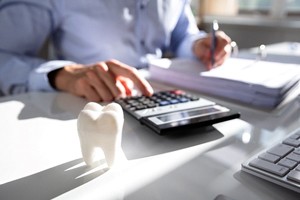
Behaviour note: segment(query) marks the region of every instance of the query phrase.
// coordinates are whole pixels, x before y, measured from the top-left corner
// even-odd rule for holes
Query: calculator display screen
[[[176,121],[188,119],[196,117],[199,117],[207,115],[214,113],[217,113],[222,111],[214,107],[210,107],[208,108],[203,108],[201,109],[184,111],[176,112],[168,114],[160,115],[161,116],[156,116],[156,118],[165,123],[172,122],[172,121]]]
[[[240,116],[240,114],[232,111],[225,107],[215,104],[216,105],[195,108],[193,109],[188,109],[156,115],[141,118],[141,123],[149,127],[159,134],[163,135],[169,133],[179,131],[184,131],[190,128],[213,125],[212,124],[221,122],[236,118]]]

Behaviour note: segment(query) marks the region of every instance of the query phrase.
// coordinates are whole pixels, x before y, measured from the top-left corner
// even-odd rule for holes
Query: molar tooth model
[[[124,154],[121,147],[122,129],[123,129],[124,119],[123,111],[120,105],[116,103],[111,103],[104,107],[97,103],[89,102],[91,103],[87,103],[83,110],[79,114],[77,122],[77,128],[79,136],[83,158],[86,164],[90,166],[96,161],[97,157],[97,147],[103,150],[108,167],[111,168],[122,161],[124,158]]]

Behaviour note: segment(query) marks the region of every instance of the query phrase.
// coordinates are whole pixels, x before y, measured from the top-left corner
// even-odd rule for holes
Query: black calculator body
[[[121,105],[123,109],[143,124],[147,126],[159,134],[165,134],[184,129],[195,127],[206,126],[231,119],[238,118],[240,114],[209,100],[188,94],[181,90],[174,90],[170,91],[162,91],[154,93],[151,97],[143,96],[138,96],[123,98],[115,101]]]

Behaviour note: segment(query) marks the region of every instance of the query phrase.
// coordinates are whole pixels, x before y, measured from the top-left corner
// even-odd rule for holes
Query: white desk
[[[0,136],[0,200],[20,199],[24,200],[47,199],[128,199],[132,200],[147,199],[190,199],[242,200],[264,199],[268,200],[285,199],[299,199],[299,195],[291,191],[246,174],[240,171],[240,164],[252,155],[279,140],[291,131],[300,126],[300,98],[295,100],[280,110],[272,112],[267,112],[245,107],[214,99],[217,102],[241,112],[241,118],[217,124],[210,128],[187,131],[181,135],[160,136],[140,124],[131,117],[126,114],[123,133],[122,146],[128,161],[123,167],[107,171],[103,163],[95,168],[88,168],[83,163],[76,128],[77,115],[86,103],[84,100],[64,93],[31,93],[22,95],[0,98],[1,127]],[[157,89],[162,86],[154,85]]]

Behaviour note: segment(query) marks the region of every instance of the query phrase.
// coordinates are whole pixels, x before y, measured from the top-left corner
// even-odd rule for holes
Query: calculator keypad
[[[138,119],[142,117],[150,116],[160,114],[182,110],[184,110],[202,107],[215,105],[215,103],[206,99],[202,98],[186,93],[181,90],[172,90],[170,91],[162,91],[154,93],[151,97],[143,96],[144,95],[139,96],[129,97],[116,100],[116,102],[120,104],[124,110]]]
[[[183,103],[191,101],[195,101],[199,100],[199,97],[193,96],[189,94],[187,94],[183,91],[179,90],[174,90],[170,91],[164,91],[158,92],[154,94],[150,97],[144,96],[131,97],[123,98],[122,99],[115,101],[118,103],[123,107],[128,109],[132,111],[140,110],[149,108],[153,108],[157,107]]]

